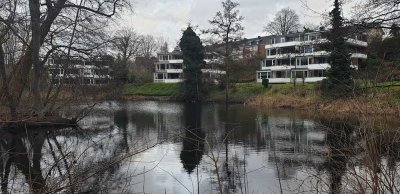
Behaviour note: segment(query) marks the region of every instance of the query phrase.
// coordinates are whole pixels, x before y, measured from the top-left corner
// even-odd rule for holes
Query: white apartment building
[[[157,53],[157,60],[155,63],[155,65],[154,82],[171,83],[175,83],[182,82],[183,80],[183,60],[181,52],[175,50],[172,52],[165,52]]]
[[[286,35],[265,37],[266,58],[261,61],[261,70],[257,72],[257,82],[262,82],[263,79],[269,79],[269,83],[295,83],[316,82],[321,81],[326,78],[326,72],[330,67],[327,60],[330,53],[324,50],[320,46],[321,43],[326,43],[327,39],[323,37],[322,31],[315,31],[317,32],[299,33],[294,33]],[[346,41],[349,45],[351,53],[351,58],[352,66],[356,69],[361,60],[367,59],[366,50],[367,44],[365,35],[357,35],[359,36],[349,37]]]
[[[183,72],[183,62],[182,53],[176,49],[171,52],[165,52],[157,53],[157,60],[155,64],[154,82],[157,83],[159,82],[164,83],[178,83],[184,81]],[[210,68],[206,68],[202,69],[202,74],[207,74],[210,78],[214,78],[214,77],[225,73],[225,71],[216,70],[211,66]],[[206,53],[204,61],[208,64],[218,63],[216,56],[210,53]]]
[[[111,79],[110,72],[110,67],[107,65],[99,65],[99,63],[104,63],[101,61],[91,61],[91,62],[83,60],[77,57],[73,57],[70,59],[57,59],[57,60],[50,58],[47,62],[47,66],[49,73],[50,82],[57,85],[62,83],[67,85],[74,84],[93,85],[97,85],[109,83]]]

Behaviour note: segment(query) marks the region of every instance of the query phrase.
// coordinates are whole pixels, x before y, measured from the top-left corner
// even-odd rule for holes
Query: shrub
[[[269,79],[262,79],[262,85],[266,88],[268,88],[269,84]]]

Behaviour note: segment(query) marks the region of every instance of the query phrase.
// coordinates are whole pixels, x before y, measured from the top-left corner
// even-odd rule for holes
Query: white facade
[[[49,71],[49,76],[52,83],[57,85],[62,83],[65,84],[76,84],[93,85],[97,85],[104,84],[108,83],[111,79],[109,66],[97,66],[87,62],[83,60],[77,59],[68,60],[69,62],[68,64],[64,64],[61,60],[48,59],[47,63],[47,67]]]
[[[290,34],[283,36],[273,36],[267,37],[266,51],[266,55],[265,59],[261,61],[261,67],[260,71],[257,71],[257,82],[262,82],[263,79],[269,79],[269,83],[290,83],[297,82],[301,83],[321,81],[326,78],[326,72],[330,67],[327,60],[330,53],[320,48],[320,45],[327,42],[327,39],[322,36],[321,32],[311,32],[309,33],[300,33]],[[366,59],[367,55],[363,53],[367,45],[367,41],[360,40],[356,37],[353,39],[349,38],[346,42],[348,43],[352,53],[351,57],[352,61],[352,66],[356,69],[360,59],[361,60]]]
[[[178,83],[184,81],[183,74],[183,63],[182,54],[176,50],[172,52],[164,53],[158,53],[158,58],[155,64],[155,72],[153,77],[155,83]],[[211,78],[215,75],[225,74],[225,71],[221,71],[213,69],[202,69],[202,73],[209,74]],[[214,56],[206,54],[206,58],[204,61],[208,64],[213,63],[217,63],[217,59]]]
[[[158,53],[158,58],[156,63],[155,64],[154,82],[157,83],[157,82],[166,83],[175,83],[182,82],[183,80],[183,62],[182,55],[178,52],[172,52],[170,53]]]

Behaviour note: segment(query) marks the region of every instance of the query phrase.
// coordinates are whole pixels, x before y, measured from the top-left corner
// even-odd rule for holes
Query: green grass
[[[309,83],[301,84],[303,83],[298,83],[295,85],[292,84],[294,83],[288,83],[284,84],[271,84],[272,87],[278,88],[282,90],[286,90],[301,89],[306,89],[308,90],[315,89],[315,83]]]
[[[230,89],[229,93],[229,97],[231,100],[238,101],[244,101],[249,98],[257,95],[265,93],[269,89],[264,87],[261,83],[249,82],[247,83],[237,83],[232,87]],[[210,90],[209,94],[208,99],[212,101],[224,101],[225,99],[225,90],[223,89],[219,89],[215,87]]]
[[[297,91],[311,91],[315,89],[315,84],[298,84],[294,87],[293,84],[272,84],[266,89],[261,83],[251,82],[247,83],[237,83],[233,85],[230,89],[229,94],[229,98],[236,101],[244,101],[251,97],[259,95],[281,95],[294,94],[299,92]],[[126,85],[124,89],[124,94],[127,95],[150,96],[168,96],[179,95],[180,91],[180,85],[176,83],[147,83],[140,86],[130,85]],[[215,86],[210,89],[209,93],[207,98],[212,101],[225,101],[225,93],[224,89],[219,89]]]
[[[229,95],[230,101],[243,102],[255,97],[277,97],[288,96],[304,98],[311,98],[318,99],[320,98],[319,91],[316,87],[315,83],[298,84],[295,86],[292,84],[270,84],[268,88],[265,88],[261,83],[251,82],[246,83],[237,83],[230,87]],[[141,86],[129,85],[124,86],[124,95],[149,96],[180,96],[180,92],[182,92],[180,84],[172,83],[147,83]],[[400,104],[400,87],[396,86],[397,87],[389,87],[377,88],[376,94],[370,97],[368,97],[370,102],[377,102],[396,105]],[[209,91],[205,99],[211,101],[225,101],[225,90],[216,86],[212,86]],[[379,83],[384,86],[391,84],[389,83]]]
[[[263,88],[265,87],[260,83],[250,82],[252,83],[239,83],[235,84],[235,88],[231,91],[232,95],[240,97],[247,97],[257,95],[265,92],[266,90],[267,92],[267,88]]]
[[[171,96],[178,93],[180,88],[179,84],[175,83],[146,83],[146,84],[139,86],[130,85],[126,85],[124,89],[124,95],[130,95],[149,96]]]

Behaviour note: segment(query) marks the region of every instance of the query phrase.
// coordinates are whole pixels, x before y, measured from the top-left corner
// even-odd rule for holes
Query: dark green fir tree
[[[400,27],[395,23],[393,23],[390,29],[390,35],[393,37],[399,37],[400,35]]]
[[[331,97],[335,98],[344,97],[348,96],[353,90],[354,86],[353,78],[354,70],[351,66],[350,53],[347,45],[346,44],[346,31],[344,27],[344,20],[341,14],[341,6],[339,0],[335,0],[334,5],[334,9],[330,12],[331,22],[332,29],[327,33],[327,38],[329,42],[327,46],[330,53],[328,60],[330,64],[331,68],[327,71],[327,79],[323,81],[322,89],[323,95],[327,97]]]
[[[203,89],[202,81],[201,70],[204,63],[204,48],[200,39],[197,35],[193,30],[191,26],[188,26],[184,32],[179,44],[183,55],[183,62],[184,66],[183,70],[185,79],[184,86],[184,97],[186,101],[192,101],[190,102],[200,101],[202,96],[202,87]]]

